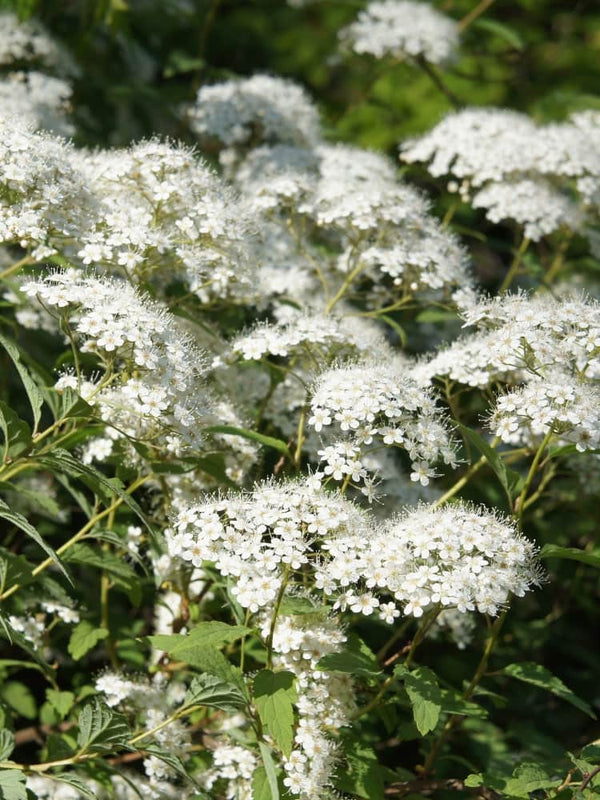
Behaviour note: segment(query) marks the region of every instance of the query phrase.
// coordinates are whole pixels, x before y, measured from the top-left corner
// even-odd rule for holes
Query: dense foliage
[[[596,299],[600,252],[600,12],[594,2],[418,0],[128,0],[22,0],[0,4],[0,633],[0,798],[184,798],[188,800],[381,800],[385,797],[590,798],[600,795],[597,502],[600,489],[600,305]]]

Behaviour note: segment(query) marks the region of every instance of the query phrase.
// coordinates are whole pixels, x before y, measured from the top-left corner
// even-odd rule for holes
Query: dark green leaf
[[[45,541],[36,529],[27,521],[25,517],[16,511],[12,511],[4,501],[0,499],[0,518],[3,518],[15,525],[34,541],[35,541],[54,562],[69,581],[72,582],[66,570],[55,552]]]
[[[31,444],[31,429],[27,422],[19,418],[17,414],[4,402],[0,400],[0,429],[4,437],[3,448],[3,456],[2,461],[6,462],[8,458],[13,459],[30,448]]]
[[[224,681],[213,675],[205,674],[194,677],[188,689],[185,699],[185,705],[203,705],[226,710],[246,706],[246,698],[240,689],[234,684]]]
[[[317,665],[317,669],[322,670],[372,676],[378,674],[381,670],[373,653],[359,637],[351,634],[348,638],[346,648],[340,652],[327,655],[321,658]]]
[[[345,769],[339,771],[336,788],[345,793],[351,793],[370,800],[383,800],[384,794],[384,787],[383,774],[376,755],[372,748],[355,738],[350,738],[343,744],[343,749],[346,759],[347,765]]]
[[[23,683],[16,681],[6,681],[0,689],[0,695],[4,701],[20,715],[29,719],[34,719],[37,715],[37,705],[34,697],[30,689]]]
[[[510,507],[512,500],[518,496],[523,486],[523,479],[521,475],[507,467],[500,456],[478,433],[458,422],[456,422],[461,432],[478,451],[483,455],[498,478],[506,493]]]
[[[46,689],[46,697],[51,706],[52,706],[61,718],[64,718],[69,712],[73,706],[75,699],[74,693],[67,691],[59,691],[51,689]]]
[[[34,434],[37,430],[41,417],[41,408],[43,404],[43,396],[39,387],[32,377],[30,371],[22,364],[19,349],[15,343],[0,333],[0,343],[4,348],[12,360],[19,374],[30,404],[32,411],[34,424],[33,428]]]
[[[540,558],[555,558],[572,560],[584,563],[600,569],[600,553],[589,552],[577,548],[563,547],[551,544],[545,544],[540,553]]]
[[[0,761],[4,762],[8,760],[15,746],[14,734],[9,729],[4,728],[0,730]]]
[[[512,663],[503,669],[501,673],[533,685],[543,688],[576,707],[595,720],[596,716],[589,704],[575,695],[560,679],[544,667],[532,662]]]
[[[481,18],[474,21],[473,26],[483,30],[486,30],[502,39],[515,49],[520,50],[524,50],[524,45],[523,41],[517,32],[512,28],[495,20],[485,18]]]
[[[112,710],[95,698],[84,706],[78,718],[78,729],[77,744],[81,752],[99,752],[110,750],[116,745],[126,745],[130,732],[126,719],[123,715]]]

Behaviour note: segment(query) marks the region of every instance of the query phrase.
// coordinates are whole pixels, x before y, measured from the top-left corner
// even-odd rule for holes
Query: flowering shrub
[[[399,142],[393,155],[341,140],[305,86],[265,71],[248,76],[202,72],[218,3],[205,15],[198,58],[174,52],[161,68],[164,80],[177,76],[182,90],[169,106],[178,138],[158,111],[144,137],[124,141],[125,117],[110,137],[92,142],[93,106],[78,108],[96,74],[38,21],[0,13],[0,348],[4,378],[0,403],[0,763],[0,798],[183,798],[190,800],[381,800],[385,797],[590,798],[600,795],[600,757],[595,720],[598,656],[594,649],[599,558],[592,515],[600,486],[600,310],[595,298],[600,249],[600,114],[596,98],[557,121],[457,98],[452,72],[476,25],[520,48],[518,33],[486,15],[487,1],[459,15],[413,0],[378,0],[333,20],[331,61],[424,77],[451,108]],[[98,12],[119,42],[133,41],[134,28],[110,29],[130,9],[112,2]],[[292,0],[284,11],[290,18],[314,20],[319,4]],[[166,38],[173,19],[188,6],[165,3]],[[131,73],[144,73],[138,50]]]

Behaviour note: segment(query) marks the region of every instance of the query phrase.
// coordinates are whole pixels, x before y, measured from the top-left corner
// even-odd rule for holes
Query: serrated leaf
[[[425,735],[436,727],[442,710],[442,695],[435,674],[429,669],[425,667],[419,667],[410,672],[401,665],[396,669],[394,674],[403,682],[411,704],[415,724],[421,735]]]
[[[69,653],[76,662],[80,659],[100,641],[109,636],[109,631],[102,627],[97,627],[91,624],[89,621],[83,620],[73,629],[67,649]]]
[[[317,664],[317,669],[338,672],[342,672],[357,675],[365,675],[372,676],[381,672],[375,656],[365,643],[356,635],[351,634],[348,638],[345,649],[337,653],[332,653],[321,658]]]
[[[449,714],[474,717],[484,719],[489,716],[488,711],[480,705],[471,701],[464,700],[459,693],[453,690],[441,689],[440,692],[441,696],[442,712]]]
[[[4,762],[8,760],[15,747],[15,743],[14,734],[9,730],[5,728],[0,730],[0,761]]]
[[[253,698],[263,726],[273,739],[286,757],[290,755],[292,748],[294,735],[293,730],[294,720],[293,703],[297,700],[294,682],[295,678],[294,674],[286,671],[274,672],[268,669],[259,671],[254,680],[253,691]]]
[[[147,744],[144,740],[143,750],[147,753],[157,758],[162,761],[174,770],[175,772],[188,780],[193,782],[193,780],[184,766],[180,758],[154,743]]]
[[[14,365],[18,372],[29,401],[32,411],[34,424],[33,428],[34,434],[37,430],[41,417],[41,408],[43,404],[43,396],[41,390],[32,377],[29,371],[24,365],[21,360],[21,355],[19,349],[15,343],[0,333],[0,343],[4,348],[12,360]]]
[[[64,718],[69,712],[73,706],[75,699],[74,693],[69,691],[60,691],[52,689],[46,689],[46,696],[47,700],[61,718]]]
[[[284,596],[279,607],[278,615],[301,615],[318,613],[320,609],[319,607],[314,605],[312,601],[307,598],[291,596]]]
[[[596,720],[596,715],[589,704],[576,695],[556,676],[544,667],[533,662],[511,663],[503,669],[501,673],[527,683],[543,688],[574,706]]]
[[[242,691],[234,684],[224,681],[213,675],[206,674],[193,677],[185,697],[185,705],[201,705],[213,707],[224,710],[246,706],[246,699]]]
[[[37,463],[53,471],[63,472],[72,477],[79,478],[94,491],[102,497],[118,497],[143,523],[154,538],[154,533],[146,517],[137,503],[123,488],[122,482],[115,478],[108,478],[95,468],[81,462],[70,453],[62,448],[55,448],[50,454],[36,457]]]
[[[65,772],[58,774],[53,774],[53,779],[72,787],[78,791],[80,795],[91,800],[97,800],[98,796],[97,787],[90,788],[82,778],[75,774]]]
[[[78,729],[77,744],[80,752],[100,752],[111,749],[116,745],[126,746],[130,731],[125,716],[112,710],[95,698],[84,706],[78,718]]]
[[[0,499],[0,518],[5,519],[15,525],[34,541],[51,558],[72,585],[71,579],[61,561],[53,549],[45,541],[39,533],[27,520],[22,514],[11,510],[4,501]]]
[[[0,401],[0,429],[4,437],[3,448],[3,456],[2,461],[6,462],[8,458],[13,459],[28,449],[31,445],[31,429],[27,422],[21,419],[10,407],[7,403]]]
[[[27,800],[26,779],[25,774],[20,770],[15,769],[11,770],[0,770],[0,797],[4,800]]]
[[[172,655],[176,655],[178,651],[200,642],[206,646],[215,646],[236,641],[252,632],[250,628],[239,625],[231,625],[218,621],[209,621],[199,623],[186,634],[155,635],[146,637],[153,647],[163,650]]]
[[[563,547],[551,544],[545,544],[540,551],[540,558],[556,558],[576,561],[587,564],[600,569],[600,553],[595,553],[582,550],[577,548]]]
[[[111,578],[114,585],[126,591],[133,603],[138,606],[141,599],[141,586],[139,577],[133,568],[126,560],[107,550],[98,550],[86,544],[79,543],[72,546],[63,558],[66,563],[76,563],[95,567],[107,573]]]
[[[292,460],[292,456],[286,443],[282,440],[262,434],[252,430],[228,425],[207,426],[204,430],[208,433],[225,434],[239,436],[258,443],[264,446],[273,448]]]
[[[458,422],[455,422],[461,432],[486,460],[496,475],[505,491],[510,507],[512,502],[519,494],[522,488],[523,482],[523,477],[515,471],[507,467],[498,453],[475,431]]]
[[[271,795],[271,800],[279,800],[279,791],[276,771],[274,762],[270,750],[264,742],[259,741],[259,748],[264,766]]]
[[[368,800],[383,800],[384,794],[384,785],[383,774],[373,748],[354,738],[350,738],[342,745],[347,764],[346,769],[340,770],[336,783],[336,788],[345,793],[355,794]]]

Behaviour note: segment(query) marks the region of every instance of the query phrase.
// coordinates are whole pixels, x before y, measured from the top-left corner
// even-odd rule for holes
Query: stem
[[[498,291],[500,295],[507,292],[516,276],[521,265],[522,259],[530,243],[530,239],[524,236],[514,256],[512,263]]]
[[[290,567],[286,565],[282,579],[281,585],[279,589],[275,604],[269,632],[267,640],[267,669],[272,669],[272,649],[274,633],[278,614],[287,584]]]
[[[492,5],[495,0],[482,0],[479,4],[459,21],[458,25],[461,33],[473,22]]]
[[[101,512],[96,514],[69,540],[56,550],[56,554],[59,556],[84,537],[98,522],[111,514],[124,502],[124,498],[118,498],[113,504]],[[36,576],[45,570],[54,563],[54,558],[48,557],[32,571],[32,575]],[[139,478],[129,486],[125,493],[130,494],[153,476],[148,475]],[[0,601],[5,600],[21,588],[21,584],[17,583],[1,594],[0,595]]]
[[[539,464],[544,452],[550,441],[553,435],[553,429],[550,427],[539,447],[532,462],[522,491],[515,503],[515,513],[517,517],[519,528],[522,529],[522,522],[526,498],[536,473]]]
[[[432,504],[432,508],[436,508],[449,500],[463,488],[469,481],[483,466],[488,460],[482,455],[481,458],[471,466],[463,476],[457,482]]]
[[[350,284],[360,273],[364,267],[364,266],[360,261],[346,277],[340,288],[333,298],[327,303],[325,311],[329,314],[338,301],[342,298]]]
[[[12,274],[16,272],[22,267],[31,264],[36,263],[35,259],[28,255],[27,255],[0,273],[0,280],[4,279],[8,277]]]
[[[302,449],[305,439],[304,431],[306,419],[306,406],[303,406],[302,408],[298,425],[297,434],[296,438],[297,442],[294,454],[294,464],[297,470],[300,470],[300,466],[302,453]]]
[[[119,670],[119,664],[113,639],[110,629],[109,604],[110,578],[106,570],[102,570],[100,582],[101,627],[108,631],[108,635],[106,639],[106,645],[110,660],[112,665],[115,670]],[[116,509],[113,509],[108,518],[107,526],[107,530],[112,530],[114,523]],[[111,549],[107,541],[102,546],[102,552],[107,552]]]
[[[462,700],[469,700],[486,672],[487,666],[507,614],[507,608],[497,618],[493,624],[481,658],[476,670],[467,688],[462,695]],[[433,745],[427,757],[423,766],[423,775],[427,775],[430,772],[441,747],[448,737],[456,725],[462,719],[461,715],[452,715],[446,723],[440,735]]]
[[[573,232],[569,232],[569,235],[565,236],[559,247],[555,256],[547,272],[543,281],[544,285],[549,286],[554,280],[562,268],[563,267],[566,253],[573,237]]]
[[[452,106],[456,109],[460,109],[463,105],[459,99],[454,93],[446,84],[441,77],[439,73],[430,62],[429,63],[421,53],[415,58],[415,62],[431,80],[434,84],[449,101]]]

